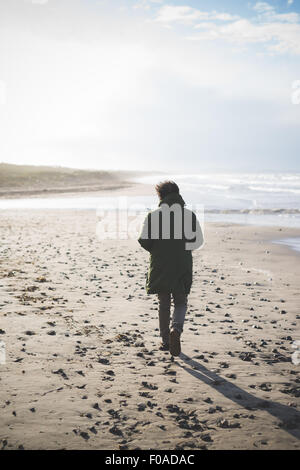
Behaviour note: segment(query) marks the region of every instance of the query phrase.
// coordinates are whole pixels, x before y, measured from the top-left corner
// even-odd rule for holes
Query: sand
[[[100,241],[95,236],[96,219],[93,211],[29,211],[2,211],[0,221],[1,250],[0,267],[0,339],[6,345],[6,363],[0,366],[0,449],[300,449],[299,368],[291,362],[292,342],[299,339],[299,317],[300,256],[285,246],[274,244],[270,240],[300,235],[300,230],[217,224],[205,224],[205,246],[194,254],[194,279],[182,341],[182,354],[172,362],[169,353],[160,351],[156,297],[146,295],[144,287],[148,256],[134,240]]]

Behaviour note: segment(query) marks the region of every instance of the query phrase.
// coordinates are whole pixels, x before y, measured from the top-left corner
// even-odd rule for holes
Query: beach
[[[194,465],[201,450],[300,450],[300,71],[300,0],[243,2],[136,0],[94,1],[0,0],[1,60],[0,81],[0,450],[103,450],[104,464],[144,465],[143,450],[155,455],[191,455]],[[163,458],[149,464],[170,464]]]
[[[171,361],[170,354],[159,350],[160,343],[156,296],[146,294],[145,285],[148,257],[135,240],[99,240],[96,236],[96,213],[92,210],[9,210],[0,212],[1,260],[0,340],[7,356],[0,366],[0,446],[4,449],[269,449],[300,449],[299,366],[292,363],[293,343],[299,339],[299,318],[300,254],[286,245],[272,242],[300,236],[300,228],[254,226],[222,223],[204,223],[205,246],[194,253],[194,278],[182,340],[182,355]]]

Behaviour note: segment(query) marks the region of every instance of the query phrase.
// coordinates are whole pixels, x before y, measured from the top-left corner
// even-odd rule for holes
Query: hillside
[[[84,170],[62,167],[23,165],[0,163],[0,197],[11,197],[27,195],[35,195],[51,193],[55,193],[95,191],[106,189],[114,189],[131,185],[130,179],[136,176],[137,172],[120,172],[93,170]]]

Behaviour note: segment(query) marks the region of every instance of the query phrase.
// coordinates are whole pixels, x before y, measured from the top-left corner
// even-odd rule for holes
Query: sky
[[[274,0],[267,2],[233,0],[0,0],[0,161],[21,164],[54,165],[82,168],[194,172],[209,171],[300,171],[300,0]]]

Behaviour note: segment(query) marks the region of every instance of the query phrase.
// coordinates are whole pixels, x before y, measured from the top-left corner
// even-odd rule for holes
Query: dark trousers
[[[180,293],[162,293],[158,294],[159,308],[159,321],[160,335],[162,338],[163,343],[169,343],[170,324],[171,304],[171,297],[173,298],[174,308],[173,314],[172,318],[171,329],[175,329],[181,334],[183,330],[184,321],[187,309],[187,295]]]

